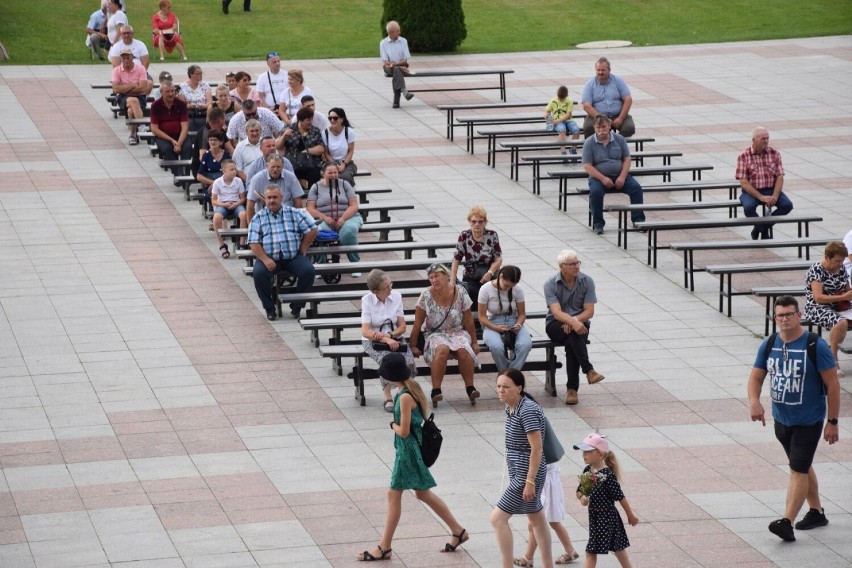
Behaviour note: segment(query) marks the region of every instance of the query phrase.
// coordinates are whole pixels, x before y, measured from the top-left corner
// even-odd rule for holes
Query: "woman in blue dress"
[[[379,370],[380,376],[386,380],[399,384],[399,389],[394,401],[394,420],[389,423],[394,433],[395,460],[388,492],[388,507],[383,534],[377,547],[364,551],[356,557],[360,561],[390,560],[392,551],[392,540],[401,516],[403,490],[414,490],[416,497],[432,509],[449,526],[452,536],[451,542],[445,544],[441,552],[454,552],[460,545],[468,540],[469,536],[453,515],[444,501],[431,490],[437,484],[422,459],[419,444],[422,439],[422,427],[424,416],[428,414],[428,404],[425,394],[420,386],[411,376],[411,370],[401,353],[391,352],[383,357]]]
[[[553,566],[550,531],[541,500],[541,493],[546,477],[546,461],[543,457],[543,450],[545,422],[542,409],[525,390],[525,378],[521,371],[509,368],[504,370],[497,380],[497,392],[499,400],[506,405],[506,423],[505,428],[506,458],[509,474],[509,484],[491,515],[491,522],[498,542],[503,568],[511,568],[513,564],[513,538],[509,520],[513,514],[526,514],[538,543],[543,566]]]

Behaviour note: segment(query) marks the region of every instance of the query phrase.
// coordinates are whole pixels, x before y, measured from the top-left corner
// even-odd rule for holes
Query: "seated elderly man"
[[[264,197],[269,187],[277,187],[281,193],[283,205],[299,208],[303,208],[303,201],[304,191],[294,173],[286,170],[283,165],[284,158],[276,153],[269,156],[266,168],[253,176],[247,186],[247,219],[253,218],[254,214],[265,206]]]
[[[261,143],[261,127],[259,122],[252,118],[246,125],[246,131],[248,136],[237,144],[234,149],[233,158],[236,164],[238,172],[238,176],[246,184],[249,180],[246,178],[245,171],[249,164],[253,163],[257,158],[262,156],[260,147]]]
[[[244,172],[246,177],[246,183],[248,188],[248,184],[257,173],[266,169],[268,160],[271,156],[276,155],[276,145],[275,140],[272,136],[267,136],[262,138],[260,143],[261,157],[248,164]],[[282,157],[284,169],[294,174],[293,166],[288,159]]]
[[[121,51],[121,65],[112,69],[112,88],[117,96],[117,103],[120,109],[126,113],[128,119],[136,119],[143,118],[147,100],[146,90],[147,86],[147,77],[144,67],[134,62],[132,51],[128,47]],[[132,124],[128,126],[130,132],[128,143],[132,145],[140,144],[137,132],[138,125]]]
[[[601,57],[595,64],[595,77],[591,78],[585,85],[581,96],[583,107],[587,115],[583,125],[584,136],[590,137],[594,131],[593,119],[601,113],[612,119],[612,128],[619,131],[624,137],[632,137],[635,133],[635,124],[629,113],[632,103],[632,94],[627,84],[621,77],[611,74],[610,63],[606,57]]]
[[[167,80],[160,84],[161,97],[152,104],[150,113],[151,127],[152,132],[155,136],[155,142],[161,155],[166,160],[187,160],[191,158],[192,145],[188,135],[188,112],[187,105],[176,96],[176,89],[173,82]],[[172,173],[179,176],[182,168],[172,166]]]
[[[269,136],[278,137],[283,131],[285,127],[284,123],[269,109],[258,107],[255,102],[249,99],[244,102],[241,111],[233,116],[228,125],[227,135],[234,145],[247,137],[246,126],[248,121],[255,120],[261,125],[261,136]]]
[[[611,131],[611,118],[601,113],[594,119],[595,135],[587,139],[583,145],[582,162],[584,170],[588,173],[590,194],[589,205],[592,216],[592,229],[595,234],[602,234],[604,229],[603,206],[605,192],[623,192],[629,196],[631,204],[643,204],[642,186],[629,173],[631,165],[630,150],[623,136]],[[644,211],[631,211],[633,226],[645,220]]]
[[[105,3],[100,9],[92,13],[88,21],[86,30],[87,36],[86,43],[101,62],[106,59],[103,53],[102,49],[110,50],[110,43],[106,32],[107,12],[107,8]]]
[[[269,320],[273,321],[278,317],[272,294],[273,275],[280,271],[287,271],[297,278],[295,293],[310,292],[315,276],[314,264],[304,255],[317,236],[318,227],[308,214],[302,210],[282,205],[280,190],[274,186],[267,189],[265,194],[266,206],[250,220],[248,243],[256,258],[252,274],[256,291]],[[299,319],[304,302],[294,302],[290,304],[291,314],[295,319]]]

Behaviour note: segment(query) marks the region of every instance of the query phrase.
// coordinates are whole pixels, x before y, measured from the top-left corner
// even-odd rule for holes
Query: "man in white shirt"
[[[149,55],[147,47],[145,43],[135,38],[133,27],[128,24],[123,26],[119,35],[120,39],[118,43],[113,44],[110,48],[109,53],[109,58],[114,68],[120,64],[120,51],[125,48],[130,48],[134,57],[134,62],[143,66],[147,71],[149,67]]]
[[[100,61],[104,61],[105,58],[101,48],[109,49],[110,45],[106,31],[106,24],[107,20],[106,15],[107,10],[105,5],[100,9],[92,13],[87,24],[86,32],[87,36],[86,45],[90,47],[97,56]]]
[[[405,76],[411,73],[409,69],[410,53],[406,39],[400,36],[401,31],[399,24],[395,21],[389,21],[386,26],[388,36],[380,42],[380,52],[385,76],[392,77],[392,83],[394,95],[393,108],[400,108],[400,95],[405,96],[406,100],[410,100],[414,97],[406,90]]]
[[[108,38],[111,44],[114,45],[119,42],[121,28],[129,23],[128,22],[127,18],[121,7],[121,0],[110,0],[108,7],[108,11],[110,15],[107,24],[107,32]]]
[[[256,86],[256,90],[261,98],[261,106],[277,112],[278,106],[282,101],[284,91],[288,88],[288,78],[287,71],[281,69],[281,62],[279,53],[274,51],[267,54],[267,61],[268,71],[258,76]]]
[[[238,171],[237,175],[245,182],[245,168],[258,158],[262,156],[262,152],[260,148],[261,138],[261,124],[255,119],[251,119],[246,124],[245,130],[247,137],[238,143],[235,148],[233,156]]]

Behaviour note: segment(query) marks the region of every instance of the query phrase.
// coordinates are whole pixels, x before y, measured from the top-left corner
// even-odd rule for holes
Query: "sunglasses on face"
[[[275,57],[279,57],[279,54],[280,53],[272,51],[274,52],[269,52],[266,57],[268,61],[270,59],[271,59]]]
[[[328,118],[329,121],[336,121],[340,119],[340,117],[339,116],[329,115]]]

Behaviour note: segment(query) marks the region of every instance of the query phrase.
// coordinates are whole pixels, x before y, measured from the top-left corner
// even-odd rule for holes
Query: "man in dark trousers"
[[[803,519],[795,524],[796,530],[808,530],[827,525],[828,521],[821,506],[817,476],[811,465],[821,436],[831,445],[839,440],[840,389],[835,361],[827,343],[815,334],[813,338],[800,324],[801,316],[797,300],[790,296],[782,296],[774,304],[774,315],[779,331],[760,345],[748,382],[748,395],[751,420],[766,423],[765,412],[759,398],[765,378],[769,375],[775,434],[788,457],[790,472],[784,516],[768,524],[769,531],[785,541],[796,541],[793,523],[806,499],[810,508]]]
[[[222,0],[222,10],[225,15],[229,14],[229,6],[232,0]],[[244,12],[251,12],[251,0],[243,0]]]

